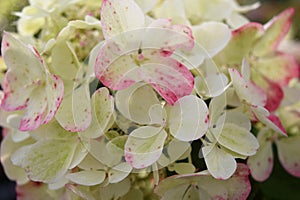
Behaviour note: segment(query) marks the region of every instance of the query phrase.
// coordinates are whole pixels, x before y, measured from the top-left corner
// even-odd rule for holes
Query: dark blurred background
[[[275,158],[274,169],[272,175],[268,180],[262,183],[259,183],[252,180],[252,191],[249,199],[254,200],[289,200],[300,199],[300,179],[295,178],[286,173]],[[300,39],[300,0],[261,0],[262,5],[259,9],[249,12],[247,15],[251,21],[255,21],[264,23],[286,8],[290,7],[294,7],[296,10],[293,20],[293,34],[295,47],[293,53],[296,57],[300,58],[300,47],[299,43]],[[14,12],[19,11],[28,4],[28,0],[0,0],[0,40],[3,31],[13,31],[16,29],[15,24],[17,17],[11,14]],[[0,168],[0,200],[14,200],[16,196],[15,191],[15,183],[8,180],[3,171],[2,165]],[[248,4],[256,2],[255,0],[238,0],[242,4]]]

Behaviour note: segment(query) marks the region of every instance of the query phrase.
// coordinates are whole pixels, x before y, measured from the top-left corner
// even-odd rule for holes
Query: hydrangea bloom
[[[9,179],[16,181],[18,199],[122,199],[247,199],[251,190],[249,175],[260,182],[266,180],[272,172],[273,160],[272,143],[277,145],[279,161],[292,176],[300,177],[300,165],[298,145],[299,137],[299,81],[294,79],[299,76],[299,68],[292,56],[278,50],[278,46],[289,30],[294,9],[287,9],[264,25],[248,21],[242,13],[256,8],[260,3],[240,7],[235,0],[196,1],[192,0],[157,1],[137,0],[76,0],[46,1],[31,0],[18,16],[18,33],[3,33],[1,65],[0,124],[3,128],[3,140],[1,146],[1,162]],[[3,59],[7,70],[5,74],[2,66]]]

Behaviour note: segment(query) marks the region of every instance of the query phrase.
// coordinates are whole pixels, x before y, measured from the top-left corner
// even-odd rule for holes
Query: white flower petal
[[[125,158],[128,163],[135,168],[139,169],[144,168],[151,165],[158,160],[162,152],[163,148],[164,142],[167,136],[167,134],[164,129],[157,127],[145,126],[134,130],[129,136],[127,141],[125,145]]]
[[[227,153],[216,145],[211,145],[213,146],[203,146],[202,150],[204,157],[205,162],[207,166],[208,170],[214,178],[219,179],[227,179],[231,176],[232,176],[236,169],[237,165],[235,160],[233,156]]]
[[[198,139],[204,135],[208,129],[209,123],[208,109],[204,101],[197,97],[192,95],[191,95],[180,98],[174,105],[171,109],[169,116],[169,123],[170,131],[173,136],[179,140],[186,141],[192,141]]]
[[[229,28],[223,23],[217,22],[205,22],[200,25],[192,28],[195,39],[196,42],[207,51],[207,53],[210,58],[212,57],[222,50],[229,42],[231,38],[231,32]]]
[[[79,171],[81,172],[77,172],[66,175],[66,178],[75,183],[82,185],[88,186],[92,186],[97,185],[103,182],[105,178],[106,174],[104,171]]]

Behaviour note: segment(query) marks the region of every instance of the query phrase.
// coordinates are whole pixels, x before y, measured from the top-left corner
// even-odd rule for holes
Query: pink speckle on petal
[[[268,161],[269,163],[273,163],[273,159],[270,157],[269,156]]]
[[[209,122],[209,115],[207,115],[205,119],[205,123],[208,124]]]
[[[125,155],[125,158],[126,162],[130,164],[131,166],[133,163],[133,155],[132,154],[127,152]]]
[[[168,57],[172,55],[174,53],[172,51],[168,50],[161,49],[160,51],[160,55],[164,57]]]
[[[139,54],[137,57],[138,60],[141,61],[145,59],[143,58],[145,58],[143,54]]]

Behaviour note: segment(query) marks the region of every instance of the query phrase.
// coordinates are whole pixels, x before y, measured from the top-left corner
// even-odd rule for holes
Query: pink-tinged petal
[[[287,86],[292,79],[300,77],[299,76],[299,67],[295,60],[293,56],[288,54],[282,53],[276,53],[276,54],[265,57],[260,58],[254,66],[257,71],[269,79],[278,84],[282,87]]]
[[[162,153],[163,148],[164,144],[167,134],[165,130],[159,127],[143,126],[131,132],[131,134],[129,135],[125,145],[125,159],[128,164],[135,168],[139,169],[147,167],[151,165],[157,161]]]
[[[86,130],[89,126],[91,122],[92,118],[89,85],[88,81],[82,80],[82,83],[72,83],[74,82],[67,83],[65,80],[65,87],[67,88],[64,93],[64,97],[59,108],[56,112],[55,117],[61,126],[65,129],[72,132],[80,132]]]
[[[270,114],[268,117],[269,120],[279,128],[282,132],[286,133],[286,131],[282,124],[280,118],[273,114]]]
[[[300,152],[299,147],[300,139],[300,135],[295,135],[297,136],[291,136],[287,138],[281,138],[278,140],[276,142],[278,152],[279,160],[280,162],[287,172],[296,177],[300,177]]]
[[[269,110],[271,112],[276,110],[279,106],[282,100],[284,95],[282,89],[277,84],[271,83],[270,82],[269,88],[265,90],[267,95],[267,102],[265,106],[265,108]]]
[[[155,193],[157,194],[165,200],[174,199],[188,199],[188,196],[192,194],[193,199],[209,199],[224,200],[228,199],[233,200],[246,200],[249,195],[251,190],[251,186],[250,182],[248,178],[249,170],[247,166],[243,164],[238,164],[235,172],[232,177],[227,180],[218,180],[214,178],[208,174],[204,172],[196,173],[193,174],[177,175],[169,177],[160,182],[158,186],[155,189]],[[190,194],[188,195],[184,195],[187,193]]]
[[[21,120],[19,130],[24,131],[33,130],[37,128],[42,124],[43,120],[47,107],[47,103],[44,103],[47,101],[47,97],[43,89],[44,88],[36,88],[31,94],[30,99],[28,102],[25,113]]]
[[[40,182],[34,182],[32,181],[24,185],[17,185],[16,187],[16,191],[17,199],[20,200],[29,200],[36,199],[51,200],[54,198],[49,194],[48,187],[47,185]]]
[[[136,4],[134,0],[103,0],[101,7],[101,18],[102,30],[105,38],[108,39],[124,32],[132,30],[143,27],[145,22],[145,17],[143,12],[140,7]]]
[[[264,26],[265,30],[266,30],[264,36],[255,44],[254,53],[256,55],[262,55],[277,49],[280,43],[289,31],[291,24],[291,17],[293,16],[294,12],[294,8],[289,8],[284,11],[278,15],[276,16]]]
[[[232,32],[232,37],[228,45],[218,54],[214,57],[217,65],[222,64],[240,64],[244,58],[246,56],[251,52],[253,48],[253,44],[263,35],[264,31],[264,29],[262,25],[258,23],[251,22],[237,29]]]
[[[62,80],[58,77],[54,75],[48,75],[48,79],[47,90],[46,89],[47,95],[47,111],[44,119],[43,120],[43,124],[45,124],[47,123],[53,118],[60,106],[63,98],[64,92],[64,85]]]
[[[265,124],[265,125],[278,133],[283,134],[281,135],[287,136],[287,134],[280,122],[278,118],[275,116],[270,115],[270,113],[265,108],[257,106],[252,106],[251,109],[254,115],[261,123]]]
[[[192,34],[192,30],[188,26],[184,25],[172,25],[170,19],[166,19],[162,18],[163,19],[158,19],[153,21],[147,28],[146,32],[145,41],[143,41],[143,46],[150,46],[154,47],[159,48],[163,51],[167,51],[172,52],[177,49],[190,50],[194,47],[194,38]],[[157,37],[153,37],[154,34]],[[147,39],[151,37],[151,40]]]
[[[158,52],[154,51],[151,53],[144,56],[150,61],[144,63],[140,69],[139,67],[139,73],[142,79],[151,84],[156,91],[170,104],[172,105],[179,99],[187,95],[191,94],[194,86],[194,80],[193,76],[189,70],[183,65],[179,62],[172,58],[168,57],[161,57]]]
[[[248,158],[247,165],[249,166],[252,177],[257,181],[264,181],[269,178],[273,168],[273,156],[272,143],[270,139],[271,136],[272,138],[272,133],[268,132],[268,128],[264,128],[259,132],[257,140],[258,139],[260,146],[260,147],[258,151],[255,155]]]
[[[241,102],[245,101],[251,105],[262,106],[264,106],[266,103],[267,98],[266,95],[263,90],[258,87],[253,83],[249,81],[246,81],[240,73],[235,69],[231,68],[230,67],[229,72],[232,82],[233,86]]]
[[[248,197],[251,191],[251,184],[248,177],[249,175],[249,168],[244,164],[238,163],[237,166],[237,168],[233,176],[225,182],[227,182],[228,183],[224,184],[228,191],[228,199],[237,200],[246,200]]]
[[[136,73],[137,71],[137,65],[134,59],[129,55],[127,55],[127,52],[122,52],[125,54],[119,53],[114,53],[119,50],[115,43],[109,41],[103,45],[97,57],[95,65],[95,75],[104,85],[113,90],[119,90],[124,89],[128,87],[138,81],[139,79]]]
[[[2,102],[2,107],[9,111],[17,110],[21,110],[25,108],[27,103],[30,96],[31,91],[37,86],[41,84],[43,79],[45,75],[43,71],[44,66],[40,59],[32,49],[14,37],[9,33],[4,32],[3,35],[2,46],[2,50],[3,58],[8,69],[8,72],[6,73],[2,87],[5,94],[4,98]]]
[[[8,111],[21,110],[25,110],[25,113],[20,122],[20,130],[22,131],[33,130],[39,127],[43,123],[49,122],[53,117],[61,101],[63,92],[63,85],[59,78],[53,76],[59,81],[55,84],[58,89],[59,96],[56,95],[52,88],[54,85],[53,80],[49,82],[48,76],[52,76],[48,71],[46,66],[41,56],[35,48],[27,46],[17,39],[8,33],[4,33],[2,47],[3,57],[8,68],[3,85],[2,85],[4,92],[4,98],[1,103],[1,106]],[[53,110],[52,107],[56,107]]]
[[[4,98],[2,99],[1,106],[4,109],[8,111],[22,110],[25,109],[30,98],[30,95],[32,91],[37,86],[34,83],[29,85],[26,85],[25,81],[22,77],[22,73],[19,73],[22,71],[17,71],[8,70],[10,71],[6,72],[2,86],[4,93]]]
[[[253,81],[264,91],[267,96],[267,99],[265,107],[267,109],[271,112],[276,110],[279,107],[284,96],[283,90],[282,90],[281,86],[276,83],[271,80],[273,79],[269,79],[259,74],[257,74],[255,73],[253,77]]]
[[[202,151],[206,165],[210,174],[216,179],[223,180],[229,179],[234,173],[236,169],[237,165],[236,161],[232,155],[226,152],[215,144],[211,144],[213,145],[202,147]]]
[[[45,75],[43,71],[44,66],[43,65],[43,61],[40,56],[38,52],[32,47],[28,46],[21,41],[16,38],[11,34],[7,32],[3,32],[1,51],[3,56],[3,58],[8,69],[22,71],[24,74],[23,79],[25,83],[29,83],[32,81],[27,79],[29,78],[35,80],[36,78],[40,78],[44,76]],[[30,71],[30,76],[28,76],[28,75]]]

